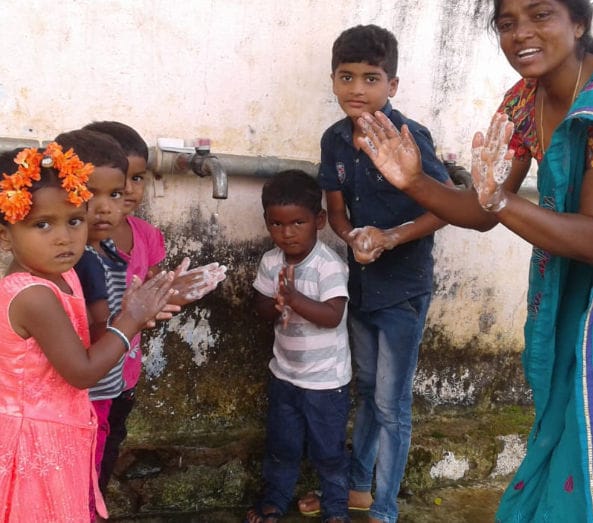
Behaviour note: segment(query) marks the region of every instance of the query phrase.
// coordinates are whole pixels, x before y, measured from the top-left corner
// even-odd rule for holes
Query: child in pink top
[[[84,129],[108,134],[117,141],[127,155],[128,167],[124,199],[124,209],[125,217],[116,228],[112,235],[121,257],[128,263],[127,276],[129,283],[134,275],[143,280],[157,272],[165,260],[166,254],[163,235],[160,230],[144,220],[132,215],[143,200],[148,157],[148,148],[146,143],[134,129],[120,122],[105,121],[88,124]],[[121,395],[112,401],[109,416],[109,432],[102,461],[99,482],[101,490],[104,494],[119,454],[119,447],[127,434],[125,422],[135,404],[135,389],[141,373],[142,363],[142,356],[140,348],[140,333],[132,341],[132,348],[128,354],[124,366],[123,372],[125,387]],[[175,279],[172,287],[178,292],[172,299],[171,303],[182,306],[194,302],[215,289],[219,282],[224,281],[226,268],[215,263],[189,270],[190,260],[186,257],[175,270]]]
[[[121,224],[114,233],[114,241],[118,245],[117,238],[120,234],[122,229],[129,225],[133,239],[133,247],[128,253],[118,246],[119,254],[128,263],[127,274],[127,282],[129,286],[134,275],[136,275],[143,280],[147,277],[150,270],[153,274],[164,261],[166,254],[163,235],[161,231],[144,220],[128,214],[124,219],[127,224]],[[141,336],[139,332],[132,341],[132,349],[128,354],[124,365],[123,376],[126,390],[134,389],[140,377],[142,365],[142,356],[140,346]],[[129,195],[130,178],[128,169],[125,198]]]
[[[143,285],[136,279],[126,293],[122,310],[107,327],[104,335],[91,345],[85,303],[80,284],[73,267],[83,253],[87,239],[86,202],[93,195],[86,189],[86,181],[94,166],[82,163],[71,150],[65,153],[54,141],[42,152],[35,149],[15,150],[0,156],[0,172],[5,173],[0,184],[0,245],[13,256],[0,286],[0,521],[9,523],[90,522],[89,496],[94,490],[98,514],[106,518],[107,513],[99,491],[93,461],[96,421],[86,389],[105,375],[129,348],[129,339],[163,308],[172,295],[173,274],[162,273]]]

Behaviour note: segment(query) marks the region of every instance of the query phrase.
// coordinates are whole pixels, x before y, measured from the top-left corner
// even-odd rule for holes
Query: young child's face
[[[398,78],[388,79],[387,73],[382,67],[370,65],[364,62],[358,63],[340,63],[332,75],[333,92],[336,96],[340,106],[347,116],[354,120],[360,117],[363,112],[373,113],[382,109],[388,99],[396,94],[398,83]]]
[[[266,226],[275,244],[284,252],[287,264],[298,264],[312,251],[317,239],[317,230],[324,228],[326,217],[325,211],[315,214],[307,208],[299,205],[271,205],[266,208],[264,215]]]
[[[14,224],[0,226],[0,240],[4,248],[11,250],[13,254],[13,263],[16,268],[56,282],[62,273],[72,268],[82,256],[87,239],[87,208],[86,203],[78,207],[66,201],[66,193],[64,189],[55,187],[47,187],[36,190],[32,196],[33,205],[25,219]]]
[[[89,179],[87,186],[93,195],[88,204],[88,242],[96,242],[110,237],[114,229],[120,222],[123,216],[123,197],[126,180],[125,174],[118,168],[103,166],[95,168]]]
[[[127,156],[129,164],[128,170],[126,176],[126,183],[125,187],[123,208],[124,214],[128,214],[134,211],[142,201],[144,193],[147,164],[146,160],[142,157],[136,156]]]

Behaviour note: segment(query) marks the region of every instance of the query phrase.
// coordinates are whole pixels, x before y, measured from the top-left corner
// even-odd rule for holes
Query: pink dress
[[[66,382],[50,363],[35,340],[22,338],[9,326],[8,311],[12,300],[27,287],[41,285],[50,288],[60,301],[85,346],[90,346],[85,303],[79,281],[73,269],[62,275],[74,293],[71,295],[63,293],[52,282],[24,273],[14,273],[0,279],[0,523],[88,522],[90,518],[89,509],[89,492],[93,480],[99,512],[106,517],[105,505],[96,485],[96,475],[93,463],[96,422],[87,391],[77,389]]]
[[[127,282],[129,286],[134,274],[144,281],[150,268],[159,264],[163,261],[166,255],[163,236],[160,230],[144,220],[134,216],[127,216],[126,218],[132,230],[133,238],[133,246],[130,254],[118,249],[120,256],[128,263],[127,274]],[[140,346],[141,336],[139,332],[131,341],[131,350],[127,353],[123,371],[123,375],[125,383],[125,391],[135,387],[140,377],[142,365],[142,356]]]

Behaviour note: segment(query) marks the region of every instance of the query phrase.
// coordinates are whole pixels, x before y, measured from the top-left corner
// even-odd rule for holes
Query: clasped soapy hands
[[[170,319],[173,312],[179,311],[179,307],[167,304],[177,292],[172,286],[174,279],[174,273],[163,271],[144,283],[137,275],[133,277],[122,298],[121,309],[121,315],[126,315],[140,328],[145,326],[154,327],[156,319]]]
[[[174,271],[175,277],[172,288],[179,292],[174,298],[174,303],[184,305],[200,299],[209,293],[216,289],[217,285],[225,279],[227,267],[216,262],[190,269],[190,260],[186,257]]]
[[[175,270],[168,273],[163,272],[155,276],[149,275],[149,279],[142,287],[156,278],[162,278],[163,273],[167,275],[167,279],[171,279],[168,300],[163,306],[144,326],[151,328],[155,326],[155,320],[170,320],[174,313],[179,312],[182,306],[200,299],[215,289],[226,277],[227,267],[216,262],[190,269],[190,259],[185,257]],[[138,277],[134,277],[132,283],[124,295],[124,300],[129,299],[128,294],[135,293],[139,286],[133,284]]]
[[[385,249],[384,242],[384,235],[382,230],[372,226],[364,226],[364,227],[352,229],[348,234],[348,244],[352,250],[356,261],[361,264],[368,264],[373,262],[382,254]]]
[[[290,302],[295,292],[297,292],[294,286],[294,265],[288,265],[282,267],[279,273],[278,280],[278,287],[276,295],[276,301],[275,308],[281,313],[282,328],[286,328],[290,315]]]
[[[514,151],[507,148],[514,129],[513,123],[509,122],[506,114],[498,113],[493,117],[485,137],[479,132],[475,134],[472,143],[472,161],[471,172],[473,184],[478,196],[478,200],[483,209],[490,212],[498,212],[506,206],[507,200],[503,186],[510,172]]]

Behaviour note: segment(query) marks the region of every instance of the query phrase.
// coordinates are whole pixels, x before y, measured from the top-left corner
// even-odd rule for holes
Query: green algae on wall
[[[272,328],[256,316],[251,305],[253,296],[250,283],[255,275],[255,266],[265,245],[245,242],[226,254],[223,259],[217,251],[203,263],[218,259],[228,267],[227,278],[215,291],[201,300],[194,306],[188,306],[179,315],[177,325],[204,320],[199,311],[208,310],[207,319],[210,331],[215,333],[216,342],[212,347],[200,348],[196,346],[197,340],[191,345],[181,338],[178,331],[165,330],[163,343],[167,362],[161,374],[147,377],[140,382],[138,394],[148,400],[142,407],[144,429],[153,434],[165,430],[169,432],[207,432],[260,419],[265,408],[267,364],[270,358],[273,338]],[[196,363],[196,349],[201,351],[199,363]],[[145,340],[145,344],[150,344],[150,333]]]
[[[527,405],[531,404],[531,394],[524,377],[519,350],[515,347],[493,347],[482,343],[479,336],[460,346],[452,343],[444,328],[436,324],[429,324],[425,330],[420,350],[418,367],[414,384],[414,391],[417,401],[433,405],[495,405],[508,404]]]

